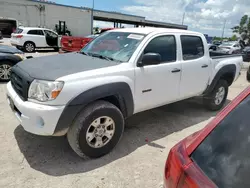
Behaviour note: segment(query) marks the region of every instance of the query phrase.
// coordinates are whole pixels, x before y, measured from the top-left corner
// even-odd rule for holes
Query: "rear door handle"
[[[182,71],[181,70],[177,68],[174,69],[170,72],[175,73]]]
[[[203,67],[201,68],[204,68],[209,67],[207,66],[209,65],[205,64],[201,66]]]

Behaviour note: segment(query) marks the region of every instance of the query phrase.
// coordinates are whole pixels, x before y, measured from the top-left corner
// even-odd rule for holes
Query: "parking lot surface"
[[[179,141],[190,134],[204,127],[216,114],[215,112],[210,112],[204,109],[199,100],[195,99],[180,102],[138,114],[129,119],[122,140],[114,150],[109,154],[99,159],[91,160],[84,160],[78,157],[70,148],[65,137],[44,137],[38,136],[25,132],[12,113],[6,101],[6,83],[0,83],[0,162],[1,166],[0,171],[0,187],[10,188],[12,187],[19,188],[34,187],[38,188],[47,187],[55,187],[66,188],[70,187],[99,188],[116,188],[123,187],[127,188],[150,187],[162,187],[164,165],[170,148]],[[245,79],[246,73],[244,69],[239,79],[229,89],[228,103],[245,88],[249,85]]]

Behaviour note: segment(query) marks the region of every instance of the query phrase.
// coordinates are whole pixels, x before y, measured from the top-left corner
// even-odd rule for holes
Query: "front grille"
[[[33,79],[25,72],[21,69],[16,66],[12,68],[11,76],[10,77],[11,83],[13,88],[21,99],[25,101],[27,101],[28,97],[28,90],[31,83]]]

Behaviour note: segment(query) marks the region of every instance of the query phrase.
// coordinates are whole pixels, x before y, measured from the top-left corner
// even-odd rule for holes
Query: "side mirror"
[[[161,55],[158,53],[147,53],[143,55],[141,62],[138,62],[138,67],[141,67],[149,65],[156,65],[161,63]]]

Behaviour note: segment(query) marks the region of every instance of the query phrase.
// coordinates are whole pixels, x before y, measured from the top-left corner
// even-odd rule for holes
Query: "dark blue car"
[[[0,81],[9,81],[10,77],[11,68],[16,64],[24,59],[24,57],[25,57],[23,52],[11,46],[4,45],[0,45]]]

